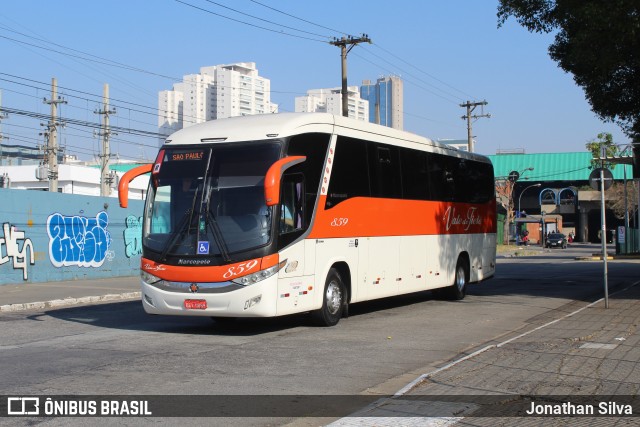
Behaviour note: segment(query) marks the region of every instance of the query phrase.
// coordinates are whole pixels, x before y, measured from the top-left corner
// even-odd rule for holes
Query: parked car
[[[549,248],[556,247],[561,247],[562,249],[566,249],[567,245],[567,239],[565,235],[561,233],[550,233],[547,237],[545,244],[545,247]]]

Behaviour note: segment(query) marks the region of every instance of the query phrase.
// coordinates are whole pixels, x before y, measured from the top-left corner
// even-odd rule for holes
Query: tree
[[[513,191],[515,182],[508,179],[504,179],[496,181],[496,201],[506,210],[506,216],[503,231],[503,244],[509,244],[509,230],[510,226],[514,220],[514,210]]]
[[[513,17],[530,32],[543,33],[556,32],[554,41],[549,48],[549,54],[563,70],[572,74],[576,83],[583,88],[593,111],[603,120],[617,123],[634,142],[640,143],[640,53],[640,2],[635,0],[501,0],[498,9],[498,27],[502,26],[509,17]],[[640,149],[636,151],[636,156],[640,156]]]
[[[619,154],[620,151],[617,145],[614,144],[612,134],[603,132],[597,135],[598,140],[592,140],[584,146],[591,152],[593,157],[591,161],[592,168],[597,168],[601,167],[602,162],[598,160],[601,156],[602,147],[606,149],[606,157],[614,157]],[[604,168],[613,169],[615,168],[615,164],[610,162],[604,162]]]
[[[636,183],[632,181],[626,181],[627,188],[625,193],[625,188],[624,183],[614,183],[608,193],[610,195],[607,204],[608,208],[612,210],[617,218],[621,219],[625,218],[625,207],[630,218],[634,219],[637,218],[636,209],[638,201],[638,193]],[[627,197],[627,201],[625,204],[625,197]]]

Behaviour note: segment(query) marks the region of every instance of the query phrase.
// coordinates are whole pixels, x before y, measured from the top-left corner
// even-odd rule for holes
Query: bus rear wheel
[[[446,288],[438,289],[436,293],[437,296],[450,300],[461,300],[465,298],[468,279],[469,275],[468,268],[468,264],[464,258],[459,258],[456,265],[454,283]]]
[[[313,318],[316,324],[323,326],[333,326],[337,324],[342,316],[345,302],[345,288],[342,280],[337,270],[332,268],[329,272],[325,284],[323,295],[323,304],[321,309],[313,313]]]

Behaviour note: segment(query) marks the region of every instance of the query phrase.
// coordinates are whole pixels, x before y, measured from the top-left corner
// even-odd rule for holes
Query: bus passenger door
[[[304,211],[305,207],[304,202],[305,191],[304,176],[299,173],[285,174],[281,182],[278,229],[279,249],[280,247],[279,261],[287,260],[286,266],[278,272],[278,296],[277,311],[278,315],[300,312],[312,308],[315,287],[313,275],[307,275],[306,258],[307,248],[305,242],[301,237],[306,228]]]

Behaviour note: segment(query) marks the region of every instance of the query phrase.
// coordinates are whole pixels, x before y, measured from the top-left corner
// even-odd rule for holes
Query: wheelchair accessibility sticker
[[[205,241],[198,241],[198,248],[197,253],[200,254],[209,254],[209,242]]]

